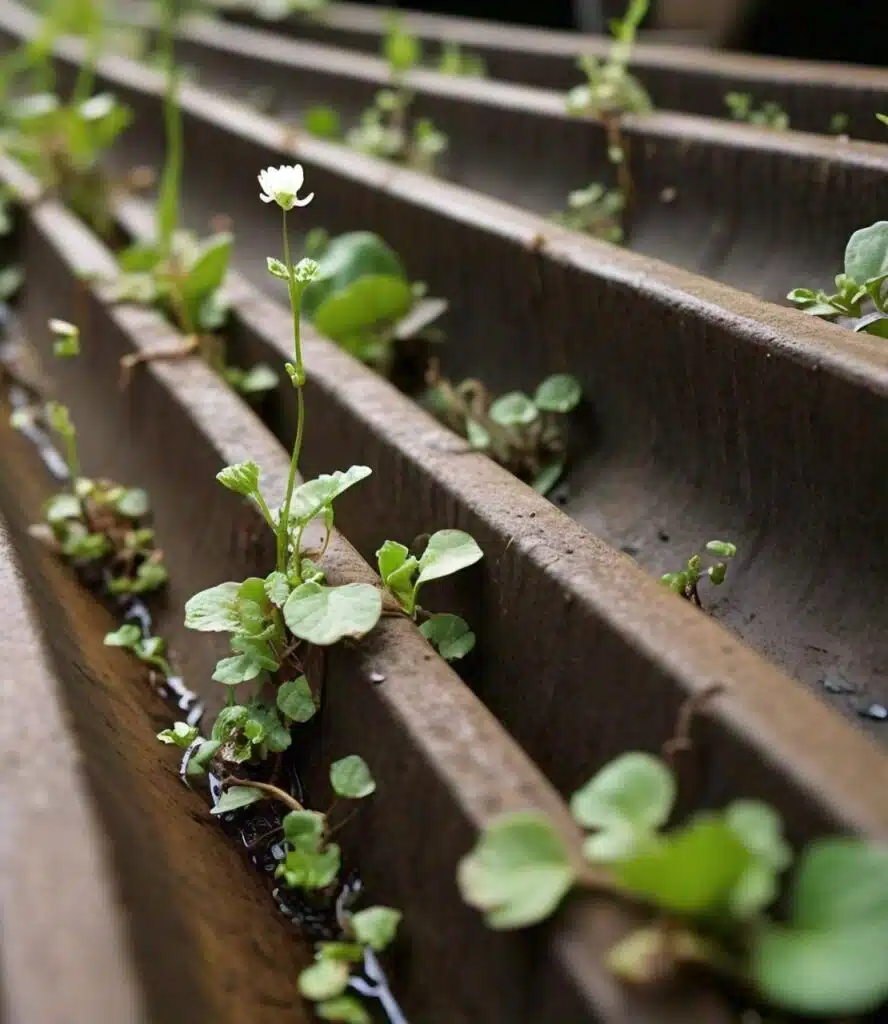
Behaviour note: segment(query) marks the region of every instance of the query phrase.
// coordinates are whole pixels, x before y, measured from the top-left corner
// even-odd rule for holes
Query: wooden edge
[[[776,131],[743,123],[675,111],[656,111],[643,115],[627,115],[623,122],[627,131],[642,142],[665,138],[679,139],[689,145],[706,144],[755,150],[807,159],[820,166],[825,160],[841,168],[888,168],[888,145],[858,140],[839,141],[832,137],[794,130]],[[281,36],[269,31],[202,19],[183,21],[180,39],[223,60],[242,58],[259,59],[264,63],[295,67],[324,79],[343,79],[370,91],[389,85],[388,65],[380,58]],[[463,78],[422,69],[413,71],[406,77],[414,92],[421,96],[474,106],[484,116],[495,117],[504,110],[541,118],[576,123],[584,121],[566,110],[564,93],[482,78]],[[151,26],[151,18],[142,15],[143,24]]]
[[[0,944],[0,1016],[10,1024],[92,1024],[100,1020],[136,1024],[148,1020],[128,949],[127,927],[114,885],[105,846],[81,770],[81,757],[60,702],[57,682],[47,662],[33,622],[29,600],[0,519],[0,604],[3,626],[0,632],[0,700],[3,710],[0,720],[0,917],[2,937]]]
[[[683,305],[691,312],[704,311],[724,322],[751,343],[768,349],[777,358],[799,361],[888,394],[888,348],[875,336],[850,331],[819,320],[793,308],[779,306],[720,283],[658,260],[558,227],[546,219],[489,196],[386,163],[331,143],[303,135],[294,140],[276,121],[187,82],[181,86],[181,107],[187,116],[254,144],[261,153],[276,152],[281,158],[294,157],[308,168],[316,167],[342,180],[386,195],[408,207],[419,207],[488,235],[539,253],[541,261],[571,265],[604,281],[631,285],[641,298],[663,306]],[[131,91],[158,103],[163,93],[161,74],[125,58],[111,56],[99,62],[99,75],[109,86]],[[22,40],[34,18],[8,0],[1,0],[0,29]],[[58,43],[57,57],[77,68],[82,49],[75,40]]]
[[[633,49],[632,69],[661,68],[692,74],[703,72],[729,78],[740,76],[758,79],[768,85],[775,81],[832,86],[838,84],[879,91],[888,90],[888,72],[881,68],[716,51],[674,44],[662,45],[640,42]],[[453,41],[468,48],[513,51],[517,54],[560,59],[574,69],[578,55],[585,54],[601,59],[608,55],[612,41],[603,36],[519,26],[453,16],[430,14],[407,10],[400,12],[405,27],[424,41]],[[340,1],[315,20],[329,31],[370,37],[367,48],[376,50],[386,30],[385,14],[368,6]],[[304,31],[305,21],[295,16],[284,26],[255,19],[251,23],[277,30],[281,27],[298,35]]]
[[[690,1000],[708,1022],[724,1020],[719,1002],[704,989],[678,994],[675,1002],[645,999],[618,986],[601,967],[602,951],[634,920],[607,901],[583,900],[570,912],[570,932],[563,935],[557,921],[542,931],[501,936],[484,929],[477,914],[461,903],[455,885],[455,864],[487,821],[506,811],[532,807],[547,812],[577,858],[580,836],[563,803],[494,719],[404,618],[386,621],[368,644],[332,652],[328,660],[325,704],[320,731],[324,762],[308,778],[320,778],[330,760],[345,753],[362,753],[378,778],[380,795],[341,840],[353,852],[374,895],[395,896],[406,912],[405,949],[394,974],[410,1006],[429,998],[483,1011],[485,1020],[511,1020],[531,1000],[552,1000],[539,1008],[553,1019],[582,1020],[589,1011],[608,1021],[681,1021]],[[287,472],[286,454],[250,411],[201,361],[143,366],[126,391],[115,389],[122,354],[173,344],[177,337],[153,312],[131,307],[109,307],[79,277],[109,271],[112,257],[82,225],[53,201],[28,210],[28,256],[44,270],[27,291],[26,325],[30,339],[48,342],[47,316],[62,316],[84,325],[83,356],[57,365],[54,375],[79,427],[84,461],[120,479],[136,478],[152,494],[158,531],[173,570],[169,614],[161,617],[157,632],[169,637],[190,685],[205,693],[219,646],[210,636],[189,634],[187,643],[199,652],[185,653],[180,597],[203,586],[265,570],[272,548],[259,512],[217,485],[213,474],[224,465],[251,458],[262,466],[265,493],[279,495]],[[335,535],[324,562],[332,581],[376,581],[375,575],[340,534]],[[419,1020],[449,1019],[435,1002],[426,1006]],[[247,553],[233,539],[246,533],[254,539]],[[445,977],[444,953],[459,949]],[[435,842],[418,822],[435,829]]]

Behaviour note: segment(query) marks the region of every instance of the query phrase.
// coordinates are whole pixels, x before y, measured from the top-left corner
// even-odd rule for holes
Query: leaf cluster
[[[404,346],[420,338],[436,340],[433,324],[447,309],[446,301],[425,298],[424,285],[410,282],[400,257],[378,236],[368,231],[344,233],[332,239],[315,235],[312,253],[319,263],[313,280],[305,289],[302,308],[305,316],[314,327],[348,352],[387,376],[391,373]],[[275,276],[286,277],[286,268],[282,265],[270,270]]]
[[[748,93],[730,92],[724,96],[725,103],[733,119],[752,125],[780,131],[787,131],[790,127],[790,119],[788,114],[778,103],[771,101],[763,102],[759,108],[755,107],[752,95]]]
[[[387,540],[376,553],[378,568],[386,590],[395,600],[405,614],[415,619],[422,615],[424,620],[419,630],[445,660],[451,661],[462,657],[474,648],[476,636],[461,617],[447,613],[433,614],[425,613],[418,604],[419,589],[426,583],[447,577],[478,562],[483,556],[481,549],[471,536],[463,531],[450,529],[438,531],[430,536],[420,557],[411,554],[408,547],[395,541]]]
[[[21,97],[7,106],[3,143],[12,156],[29,169],[45,188],[55,193],[99,234],[108,238],[112,227],[112,216],[109,202],[110,184],[100,167],[101,160],[132,120],[132,112],[109,93],[99,93],[83,101],[75,100],[65,103],[53,92],[41,92]]]
[[[578,59],[578,66],[586,74],[587,82],[568,91],[566,102],[569,112],[601,119],[619,117],[625,113],[648,113],[652,108],[652,102],[644,86],[628,69],[638,29],[649,9],[649,0],[629,0],[624,19],[613,19],[610,26],[614,41],[607,59],[603,62],[586,54]]]
[[[888,221],[879,221],[852,234],[846,246],[843,272],[835,277],[836,292],[832,294],[807,288],[796,288],[788,293],[787,298],[809,314],[830,321],[848,321],[855,332],[864,332],[888,339]]]
[[[615,244],[622,242],[624,237],[623,218],[626,203],[624,194],[620,188],[608,189],[598,183],[593,183],[585,188],[573,191],[568,196],[567,210],[554,214],[553,220],[566,227]]]
[[[721,811],[699,812],[683,825],[665,829],[674,809],[677,783],[665,762],[646,753],[630,752],[605,765],[571,800],[572,815],[588,833],[583,854],[595,871],[586,877],[547,818],[533,810],[508,814],[492,823],[459,868],[458,881],[465,901],[482,910],[491,928],[520,928],[547,918],[578,881],[593,887],[605,885],[656,910],[656,922],[629,935],[610,952],[608,964],[618,975],[638,983],[653,983],[683,962],[692,962],[743,980],[763,1001],[793,1013],[826,1016],[869,1012],[888,996],[888,849],[863,841],[839,838],[816,840],[801,855],[789,894],[787,918],[779,920],[766,914],[780,891],[780,877],[794,859],[775,809],[759,801],[737,800]]]
[[[702,557],[696,553],[688,560],[686,568],[678,572],[664,574],[660,581],[672,591],[697,605],[702,606],[698,591],[699,582],[705,577],[714,585],[719,586],[725,581],[727,570],[727,562],[720,560],[704,570]],[[730,542],[714,540],[706,543],[706,552],[720,559],[729,560],[736,555],[736,545]]]
[[[548,494],[563,474],[567,461],[568,445],[567,416],[581,403],[582,391],[579,381],[569,373],[552,375],[541,382],[532,397],[520,391],[508,392],[493,400],[480,380],[468,379],[455,386],[439,375],[433,366],[428,376],[430,386],[424,398],[424,404],[452,429],[466,438],[474,449],[489,455],[515,475],[528,482],[543,495]]]

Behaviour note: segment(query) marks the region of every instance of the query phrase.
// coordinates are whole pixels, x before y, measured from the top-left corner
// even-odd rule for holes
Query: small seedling
[[[140,595],[161,589],[168,579],[162,553],[156,546],[154,532],[147,524],[150,511],[148,494],[140,488],[127,488],[107,479],[93,479],[82,476],[76,430],[66,405],[51,400],[38,409],[18,410],[12,414],[11,424],[18,428],[38,416],[61,443],[69,482],[68,489],[52,495],[43,505],[42,522],[31,527],[30,533],[79,567],[94,569],[106,592],[116,595]],[[50,319],[49,326],[54,338],[54,353],[57,358],[73,358],[79,353],[80,333],[76,326],[60,319]]]
[[[376,553],[378,568],[386,590],[395,600],[400,610],[415,620],[422,620],[420,631],[444,659],[449,661],[458,659],[471,651],[475,643],[475,635],[461,617],[450,614],[431,614],[418,605],[418,595],[421,585],[451,575],[474,564],[484,556],[481,549],[470,535],[460,530],[440,530],[429,537],[423,553],[418,557],[412,554],[409,548],[395,541],[387,540]]]
[[[112,233],[113,219],[110,203],[111,183],[101,168],[101,160],[120,134],[131,123],[131,112],[107,92],[82,99],[74,97],[65,103],[54,92],[43,92],[21,97],[9,105],[7,112],[8,125],[3,140],[8,152],[36,177],[44,189],[57,196],[102,237],[108,238]]]
[[[621,241],[624,235],[622,216],[629,205],[632,193],[632,181],[622,129],[622,119],[625,114],[645,114],[652,109],[651,99],[641,83],[628,69],[638,28],[649,10],[649,0],[630,0],[623,19],[612,21],[610,27],[614,40],[607,60],[603,62],[589,56],[582,56],[577,63],[587,76],[587,82],[570,90],[567,95],[566,102],[568,112],[601,121],[606,129],[608,144],[608,159],[616,169],[619,189],[608,191],[600,184],[570,194],[568,201],[568,211],[558,219],[579,230],[583,230],[610,241]]]
[[[777,811],[757,800],[736,800],[722,810],[699,812],[683,824],[666,829],[676,807],[677,781],[671,765],[645,752],[629,752],[606,764],[570,801],[574,819],[587,832],[582,859],[569,849],[562,835],[543,813],[530,810],[503,815],[489,824],[471,852],[459,864],[458,881],[464,900],[484,913],[488,926],[500,930],[523,928],[547,919],[575,886],[633,899],[655,912],[650,921],[622,939],[607,955],[607,967],[620,978],[635,985],[658,986],[686,966],[709,969],[748,989],[769,1006],[806,1016],[844,1017],[872,1012],[888,997],[888,899],[888,848],[866,840],[832,837],[811,842],[799,857],[784,919],[767,914],[779,893],[779,880],[794,858]]]
[[[837,112],[830,117],[829,128],[829,133],[836,135],[846,135],[850,122],[849,116],[845,113]]]
[[[443,74],[460,77],[485,77],[487,73],[485,62],[479,55],[466,51],[457,43],[444,42],[442,46],[436,69]]]
[[[704,570],[703,559],[699,554],[695,554],[688,560],[687,567],[682,571],[664,574],[661,578],[661,582],[674,592],[702,608],[702,603],[698,590],[699,583],[705,576],[714,585],[718,586],[724,582],[727,571],[727,561],[718,561]],[[706,551],[719,559],[729,560],[736,555],[736,547],[733,543],[715,540],[706,543]]]
[[[383,42],[383,54],[389,67],[390,87],[377,92],[373,105],[362,113],[359,124],[346,134],[346,143],[356,149],[374,156],[400,163],[429,174],[435,174],[437,160],[447,150],[448,138],[427,118],[416,118],[410,124],[410,109],[414,101],[414,95],[405,82],[407,74],[421,63],[422,51],[420,41],[407,31],[397,16],[389,18],[387,34]]]
[[[104,639],[104,645],[111,647],[119,647],[128,650],[140,661],[161,673],[165,679],[173,675],[173,671],[165,655],[166,650],[165,643],[162,638],[153,636],[143,636],[141,628],[135,624],[125,623],[116,630],[107,634]],[[163,742],[170,742],[164,738]]]
[[[567,462],[568,446],[567,416],[581,403],[582,389],[577,379],[569,374],[552,375],[541,382],[532,398],[521,391],[509,392],[493,400],[480,380],[466,380],[455,386],[439,375],[437,365],[434,360],[426,380],[430,386],[423,401],[442,421],[467,439],[474,449],[489,455],[515,475],[528,482],[543,495],[548,494],[562,476]]]
[[[569,193],[567,210],[553,215],[554,220],[566,227],[615,244],[622,242],[624,237],[622,218],[625,207],[624,193],[618,189],[606,189],[602,184],[594,183],[585,188]]]
[[[725,103],[733,119],[748,124],[780,131],[787,131],[791,125],[788,113],[776,103],[771,101],[764,102],[759,108],[755,107],[752,95],[747,93],[729,92],[724,97]]]
[[[809,314],[830,321],[848,321],[853,330],[888,339],[888,221],[881,221],[853,233],[845,249],[844,272],[835,277],[836,292],[832,294],[808,288],[796,288],[788,293],[787,298]]]

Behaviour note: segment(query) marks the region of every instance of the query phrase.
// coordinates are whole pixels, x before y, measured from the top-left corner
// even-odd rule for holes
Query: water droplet
[[[283,847],[278,842],[271,847],[270,852],[275,861],[279,861],[285,858],[285,852]]]
[[[822,684],[825,690],[830,693],[839,694],[852,692],[852,688],[847,683],[839,673],[831,673],[822,679]]]
[[[888,720],[888,708],[881,704],[873,703],[867,706],[859,708],[857,713],[862,717],[880,721]]]
[[[386,681],[386,675],[379,671],[372,671],[369,675],[369,681],[375,684],[380,684]]]

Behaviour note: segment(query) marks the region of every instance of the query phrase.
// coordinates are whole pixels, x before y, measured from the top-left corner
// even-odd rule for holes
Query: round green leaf
[[[368,945],[377,952],[384,950],[394,939],[402,916],[401,912],[394,909],[382,906],[373,906],[360,911],[354,914],[351,919],[351,923],[355,936],[360,943]]]
[[[670,770],[660,759],[644,752],[629,752],[618,757],[606,765],[583,787],[574,794],[571,800],[571,810],[575,818],[583,827],[591,829],[605,829],[625,823],[642,832],[654,831],[666,823],[672,810],[676,794],[675,780]]]
[[[295,637],[316,645],[327,646],[346,638],[360,638],[373,629],[381,615],[382,605],[380,591],[368,584],[350,584],[338,587],[326,587],[313,582],[303,584],[292,591],[283,608],[285,623]]]
[[[568,374],[557,374],[546,378],[538,387],[534,397],[534,404],[542,411],[558,413],[567,413],[573,410],[580,402],[582,397],[582,388],[576,377]]]
[[[311,810],[291,811],[283,819],[282,823],[287,841],[293,848],[302,849],[315,852],[319,849],[326,825],[325,815]]]
[[[238,593],[240,585],[234,582],[226,582],[195,594],[185,605],[185,627],[201,631],[237,632],[240,627],[240,617],[238,611]]]
[[[737,549],[734,543],[714,540],[707,542],[706,547],[707,552],[721,558],[731,558],[736,555]]]
[[[376,788],[376,783],[365,760],[357,755],[350,755],[333,763],[330,769],[330,781],[335,793],[342,797],[350,799],[362,799],[372,794]]]
[[[300,972],[298,985],[301,993],[304,997],[313,1001],[320,1001],[332,998],[341,994],[347,986],[349,975],[349,969],[346,963],[334,960],[321,960]]]
[[[260,791],[250,787],[232,786],[224,792],[217,803],[211,810],[211,814],[222,815],[248,806],[263,799],[265,795]]]
[[[823,839],[811,844],[801,858],[792,893],[792,922],[795,927],[813,929],[836,928],[848,925],[853,926],[865,921],[888,923],[888,848],[850,838]]]
[[[525,394],[519,391],[514,391],[501,396],[492,403],[489,412],[490,419],[502,426],[511,427],[525,426],[535,421],[539,414],[539,410],[532,400]]]
[[[794,1013],[816,1016],[854,1016],[875,1010],[888,996],[888,921],[821,930],[798,930],[769,926],[759,933],[751,958],[751,973],[762,994],[769,1002]]]
[[[740,840],[724,821],[702,815],[687,826],[660,840],[657,844],[613,865],[614,872],[631,891],[670,912],[691,915],[717,913],[728,903],[732,892],[753,860]]]
[[[334,108],[327,106],[315,106],[306,111],[303,117],[303,124],[307,132],[317,137],[327,139],[340,139],[343,133],[341,119],[338,113]]]
[[[450,661],[461,658],[473,649],[476,638],[466,622],[459,616],[442,613],[433,616],[420,626],[420,631],[444,659]]]
[[[201,244],[182,284],[182,298],[187,304],[198,303],[207,295],[217,289],[221,285],[228,267],[233,241],[233,235],[223,232],[212,236]]]
[[[345,471],[336,471],[331,474],[322,474],[316,478],[305,482],[295,489],[292,496],[290,511],[291,520],[299,524],[307,523],[327,507],[331,506],[335,499],[351,487],[371,475],[372,471],[368,466],[356,465]]]
[[[349,995],[341,995],[335,998],[315,1004],[315,1012],[320,1019],[325,1020],[344,1022],[344,1024],[371,1024],[372,1019],[364,1007],[356,998]]]
[[[136,624],[122,624],[118,630],[107,634],[104,639],[104,645],[109,646],[131,648],[138,644],[142,637],[141,629]]]
[[[303,675],[294,680],[283,683],[277,691],[277,707],[285,716],[293,721],[300,723],[306,722],[313,717],[317,709],[307,678]]]
[[[355,336],[379,325],[394,323],[406,315],[413,304],[413,296],[409,283],[403,278],[391,276],[367,275],[341,291],[329,296],[316,311],[312,321],[317,330],[336,342],[345,343]]]
[[[859,285],[864,285],[869,281],[888,275],[888,221],[880,221],[854,232],[847,243],[845,255],[845,274]]]
[[[463,899],[469,904],[483,911],[489,926],[500,930],[520,928],[542,921],[553,913],[574,882],[574,872],[565,846],[549,820],[540,812],[526,811],[507,814],[490,824],[474,848],[459,864],[457,879]]]
[[[351,284],[368,275],[406,279],[406,273],[398,256],[378,235],[364,231],[343,233],[330,241],[320,257],[317,277],[303,292],[302,310],[307,319],[313,320],[316,312],[327,298],[348,288]]]
[[[473,538],[462,530],[440,530],[431,536],[419,563],[419,574],[416,585],[451,575],[477,562],[483,557],[483,553]]]

